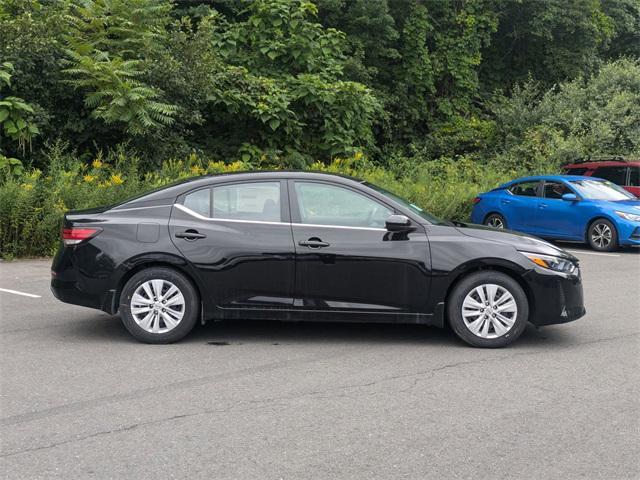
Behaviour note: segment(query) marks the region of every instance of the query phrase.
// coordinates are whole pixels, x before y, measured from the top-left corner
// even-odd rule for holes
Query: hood
[[[630,213],[640,214],[640,199],[627,199],[629,200],[611,201],[600,201],[600,203],[609,208]]]
[[[498,242],[512,246],[518,250],[549,255],[558,256],[569,258],[577,262],[577,258],[564,250],[544,240],[532,236],[509,230],[498,230],[488,226],[472,224],[460,223],[456,222],[457,231],[467,236],[490,241]]]

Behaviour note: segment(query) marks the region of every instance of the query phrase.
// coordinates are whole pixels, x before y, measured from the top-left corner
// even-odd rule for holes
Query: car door
[[[501,212],[505,218],[509,229],[531,233],[539,233],[538,217],[539,213],[539,195],[540,180],[530,180],[516,183],[510,186],[504,193],[500,199],[500,206]]]
[[[428,242],[423,225],[415,224],[413,232],[395,233],[387,232],[384,220],[394,212],[394,208],[348,186],[319,181],[291,180],[289,184],[293,233],[296,252],[296,304],[298,308],[310,310],[408,314],[427,313],[430,279],[430,262]]]
[[[169,226],[171,238],[184,257],[196,267],[208,291],[202,294],[213,297],[218,308],[290,308],[293,303],[293,295],[295,268],[295,253],[292,237],[285,180],[265,180],[217,184],[180,195],[172,211]]]
[[[562,199],[562,195],[572,193],[578,196],[576,192],[568,185],[564,182],[559,181],[545,180],[542,187],[542,195],[539,201],[539,207],[538,224],[540,233],[555,238],[582,238],[584,230],[584,226],[580,223],[580,206],[578,201],[566,201]]]

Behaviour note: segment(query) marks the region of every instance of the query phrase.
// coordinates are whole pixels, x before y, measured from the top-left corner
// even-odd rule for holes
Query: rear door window
[[[190,193],[185,196],[183,201],[184,206],[197,213],[203,216],[208,217],[210,216],[210,201],[211,197],[209,188],[205,188]]]
[[[626,185],[627,179],[627,166],[608,166],[606,167],[598,167],[594,172],[593,176],[605,179],[610,181],[618,185]]]
[[[517,183],[508,188],[508,191],[514,195],[532,197],[536,197],[538,193],[539,181],[527,181],[523,182]]]
[[[280,193],[280,182],[255,182],[238,184],[215,186],[213,190],[213,218],[236,220],[281,222]]]
[[[640,167],[630,167],[630,180],[629,185],[632,186],[636,187],[640,186]]]

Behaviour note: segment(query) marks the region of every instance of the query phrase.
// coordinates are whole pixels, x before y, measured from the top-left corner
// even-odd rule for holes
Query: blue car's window
[[[508,191],[512,193],[513,195],[534,197],[537,196],[537,192],[540,181],[526,181],[524,182],[517,183],[508,188]]]
[[[544,185],[544,197],[550,199],[561,199],[563,195],[569,193],[573,193],[569,187],[565,184],[560,182],[550,182],[546,181]]]
[[[571,185],[576,189],[581,197],[592,200],[600,200],[617,201],[621,200],[636,199],[633,195],[622,188],[608,181],[586,179],[582,180],[574,180],[570,181]]]

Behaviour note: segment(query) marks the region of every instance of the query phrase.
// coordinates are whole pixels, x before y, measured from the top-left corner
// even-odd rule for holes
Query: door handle
[[[511,200],[501,200],[502,205],[503,204],[507,204],[511,203]]]
[[[321,239],[314,237],[311,238],[305,241],[299,241],[298,245],[303,246],[305,246],[311,248],[322,248],[330,246],[330,243],[324,242]]]
[[[176,233],[175,237],[179,238],[183,238],[187,240],[195,240],[203,238],[206,238],[206,234],[199,233],[198,231],[189,229],[185,231]]]
[[[542,209],[546,208],[548,205],[544,203],[540,203],[542,204],[539,204],[539,208]]]

